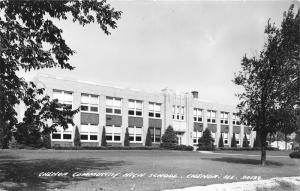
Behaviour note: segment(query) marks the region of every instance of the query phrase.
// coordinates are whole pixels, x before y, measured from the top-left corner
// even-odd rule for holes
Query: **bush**
[[[124,146],[130,146],[130,142],[129,131],[127,127],[126,129],[124,141]]]
[[[78,126],[76,126],[75,131],[74,140],[74,144],[76,148],[82,147],[81,146],[80,134],[79,131]]]
[[[248,147],[248,148],[239,147],[237,148],[220,148],[217,150],[221,150],[236,151],[259,151],[262,149],[259,147],[254,147],[252,148]],[[279,151],[279,150],[278,148],[270,147],[266,147],[266,150],[269,151]]]
[[[199,146],[197,149],[197,151],[214,151],[215,150],[215,146],[213,145],[209,146]]]
[[[250,147],[249,146],[248,140],[246,134],[245,132],[243,140],[242,147],[246,148]]]
[[[235,134],[234,132],[231,140],[231,148],[236,148],[237,146],[235,135]]]
[[[48,149],[52,148],[51,147],[51,141],[50,134],[45,134],[47,135],[43,135],[42,139],[43,138],[42,140],[43,144],[43,148],[44,147]]]
[[[55,150],[165,150],[168,148],[151,147],[126,147],[118,146],[100,147],[90,147],[87,146],[78,148],[74,147],[54,147]],[[167,149],[170,150],[188,151],[193,151],[193,147],[192,146],[180,145],[172,145],[174,146]]]
[[[294,152],[293,152],[289,154],[290,158],[300,158],[300,152],[298,151]]]
[[[145,146],[152,146],[152,142],[151,137],[150,128],[148,128],[146,137]]]
[[[162,144],[161,144],[162,146],[167,145],[165,146],[176,145],[177,143],[177,137],[175,131],[174,131],[172,126],[168,126],[168,127],[165,132],[163,136],[162,137]]]
[[[221,148],[225,147],[224,146],[223,136],[221,132],[221,135],[219,139],[218,147]]]
[[[103,125],[102,135],[101,142],[101,146],[106,146],[107,145],[106,136],[106,131],[104,126]]]
[[[213,146],[214,140],[213,138],[212,138],[210,130],[207,128],[206,128],[201,138],[199,138],[198,143],[198,149],[196,150],[214,150],[214,144]]]

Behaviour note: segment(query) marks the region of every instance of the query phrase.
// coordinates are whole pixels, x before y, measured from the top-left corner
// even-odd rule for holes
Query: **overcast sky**
[[[235,105],[238,101],[234,94],[239,90],[232,82],[234,75],[240,68],[240,60],[244,54],[253,55],[262,48],[266,37],[263,32],[269,17],[279,26],[283,13],[294,1],[215,1],[211,2],[203,1],[108,1],[114,8],[123,12],[122,17],[118,22],[118,28],[111,31],[111,35],[107,36],[102,32],[97,24],[93,24],[83,27],[68,21],[57,24],[64,30],[64,37],[71,48],[77,52],[71,59],[71,64],[77,68],[73,71],[61,70],[42,70],[41,73],[52,74],[64,77],[116,85],[116,86],[127,87],[149,91],[159,91],[165,87],[181,92],[199,91],[199,99],[226,104]],[[36,72],[24,75],[28,78],[32,77]],[[295,1],[297,9],[300,4]]]

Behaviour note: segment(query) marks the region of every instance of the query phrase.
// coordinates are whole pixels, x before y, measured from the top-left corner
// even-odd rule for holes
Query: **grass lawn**
[[[157,150],[147,151],[89,150],[74,151],[74,150],[65,151],[57,150],[2,150],[0,153],[0,189],[11,190],[50,190],[54,189],[61,190],[156,190],[186,187],[237,181],[248,180],[256,176],[261,176],[262,179],[280,176],[300,176],[300,160],[286,157],[275,157],[267,156],[267,166],[263,167],[259,166],[259,156],[234,155],[218,154],[203,154],[198,152],[162,151]],[[42,172],[67,172],[68,174],[63,176],[42,177],[38,175]],[[98,177],[87,177],[83,176],[75,177],[71,177],[75,173],[82,173],[84,172],[91,172],[98,173]],[[99,174],[104,172],[110,172],[114,178],[103,174],[99,177]],[[141,176],[139,177],[134,177],[127,174],[132,172]]]

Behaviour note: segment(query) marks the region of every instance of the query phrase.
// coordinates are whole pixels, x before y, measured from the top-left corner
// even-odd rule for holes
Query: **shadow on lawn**
[[[96,159],[86,159],[84,158],[63,160],[59,159],[33,159],[29,160],[17,159],[15,157],[5,156],[7,157],[0,156],[0,188],[7,190],[13,191],[18,190],[34,190],[61,189],[67,186],[74,181],[80,181],[95,177],[72,177],[73,172],[82,172],[91,171],[98,172],[110,170],[112,168],[117,166],[121,166],[125,164],[123,161],[115,161],[113,162]],[[68,172],[68,176],[58,177],[57,176],[51,177],[39,177],[39,172]]]
[[[220,158],[205,158],[205,160],[209,160],[223,162],[233,163],[242,164],[259,165],[260,165],[260,160],[256,159],[243,158],[229,157],[222,157]],[[271,161],[266,161],[266,165],[269,166],[277,166],[279,167],[284,165],[283,163]]]

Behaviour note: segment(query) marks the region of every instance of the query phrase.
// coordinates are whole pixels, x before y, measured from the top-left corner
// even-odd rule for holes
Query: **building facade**
[[[235,133],[238,148],[242,146],[243,137],[246,134],[251,146],[253,143],[254,135],[249,128],[240,123],[235,107],[231,106],[200,101],[196,91],[189,93],[177,94],[170,90],[165,89],[157,93],[150,93],[142,91],[102,85],[85,81],[65,79],[47,75],[38,75],[33,81],[40,87],[45,88],[45,93],[49,95],[52,99],[58,99],[60,103],[68,104],[72,109],[80,108],[80,111],[74,116],[73,120],[75,124],[79,129],[81,138],[82,146],[100,146],[103,128],[105,127],[106,133],[106,138],[108,145],[123,145],[126,128],[129,128],[130,140],[130,146],[141,146],[145,145],[146,136],[149,127],[152,140],[152,145],[159,145],[162,136],[167,127],[171,125],[174,129],[178,138],[178,144],[189,145],[197,145],[199,139],[206,128],[210,129],[215,140],[215,144],[217,147],[219,138],[222,132],[225,147],[230,147],[232,135]],[[57,132],[51,134],[52,146],[73,146],[75,126],[70,125],[68,129],[57,128]]]

